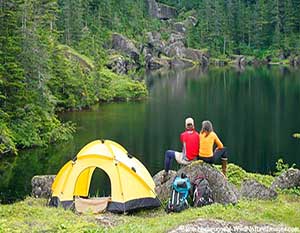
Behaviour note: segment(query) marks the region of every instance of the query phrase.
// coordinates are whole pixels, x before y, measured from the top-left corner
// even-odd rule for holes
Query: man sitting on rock
[[[185,126],[186,130],[180,135],[180,140],[182,144],[183,148],[182,147],[182,152],[179,152],[171,150],[167,150],[165,154],[165,171],[163,175],[162,182],[162,183],[166,181],[167,180],[169,169],[170,171],[171,164],[174,158],[176,159],[177,163],[185,165],[189,164],[189,163],[197,158],[199,151],[199,135],[194,126],[194,120],[191,118],[187,118],[185,121]]]

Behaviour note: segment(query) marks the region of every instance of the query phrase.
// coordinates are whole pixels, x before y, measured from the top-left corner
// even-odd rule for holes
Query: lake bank
[[[47,207],[47,200],[43,199],[26,198],[24,201],[18,202],[11,205],[0,205],[0,228],[3,232],[28,231],[45,231],[68,232],[72,231],[81,232],[129,232],[133,231],[138,232],[165,232],[195,221],[201,226],[200,221],[205,230],[205,224],[211,227],[218,226],[218,221],[213,222],[215,219],[232,222],[237,225],[243,227],[249,226],[256,227],[267,226],[271,228],[280,230],[284,229],[291,230],[289,232],[300,232],[300,195],[289,191],[282,191],[275,200],[252,200],[242,199],[235,205],[226,205],[216,204],[199,208],[190,208],[180,213],[166,214],[163,207],[157,209],[141,211],[131,215],[116,215],[108,213],[99,215],[87,214],[78,215],[68,210],[67,211],[60,208],[51,208]],[[245,172],[242,177],[236,173],[236,166],[229,166],[228,174],[228,181],[236,184],[242,182],[245,177],[253,177],[253,174]],[[270,183],[270,177],[265,177],[262,175],[256,174],[260,182]]]

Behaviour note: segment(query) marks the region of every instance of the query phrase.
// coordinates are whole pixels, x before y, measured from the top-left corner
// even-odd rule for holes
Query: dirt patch
[[[109,213],[104,213],[106,214],[100,214],[95,216],[96,221],[99,225],[110,228],[118,225],[122,223],[122,222],[121,218],[117,215]]]
[[[258,233],[262,232],[267,233],[292,233],[300,232],[300,228],[295,228],[287,227],[283,225],[260,224],[253,224],[246,222],[227,222],[219,220],[211,220],[199,219],[197,220],[185,225],[182,225],[168,232],[171,233],[184,232],[191,233],[195,232],[208,233],[216,233],[214,232],[223,233]]]

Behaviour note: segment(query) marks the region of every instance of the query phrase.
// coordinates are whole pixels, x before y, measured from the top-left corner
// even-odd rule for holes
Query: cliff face
[[[164,4],[158,3],[154,0],[147,0],[147,4],[148,10],[150,16],[155,18],[167,20],[168,19],[173,18],[177,16],[177,11],[175,8]]]

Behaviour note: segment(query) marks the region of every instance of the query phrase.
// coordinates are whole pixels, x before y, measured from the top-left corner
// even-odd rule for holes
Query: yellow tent
[[[142,208],[147,208],[158,207],[160,203],[154,191],[155,185],[151,176],[147,170],[139,160],[129,155],[125,149],[119,144],[109,140],[96,140],[86,145],[77,155],[74,159],[66,163],[61,169],[57,175],[52,186],[52,196],[50,204],[56,206],[60,203],[66,208],[72,205],[74,201],[74,196],[88,197],[89,189],[92,176],[95,168],[99,168],[106,172],[110,179],[111,183],[111,201],[108,206],[108,211],[115,212],[126,212]]]

